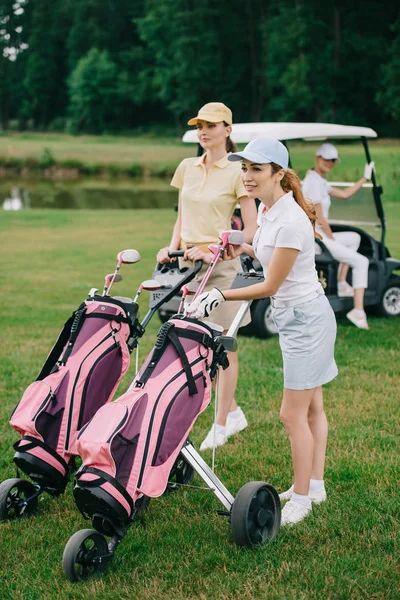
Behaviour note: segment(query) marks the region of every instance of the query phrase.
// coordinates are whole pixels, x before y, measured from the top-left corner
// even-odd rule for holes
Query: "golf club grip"
[[[168,256],[171,258],[176,258],[183,257],[185,253],[185,251],[183,250],[179,250],[175,251],[172,251],[168,253]]]

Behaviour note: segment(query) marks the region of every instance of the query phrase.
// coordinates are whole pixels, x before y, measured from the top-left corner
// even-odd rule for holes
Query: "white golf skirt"
[[[288,389],[299,390],[311,389],[327,383],[336,377],[338,371],[334,357],[334,350],[336,335],[336,321],[334,313],[325,295],[321,294],[317,298],[292,307],[278,308],[272,308],[272,316],[279,333],[279,340],[283,359],[284,387]]]

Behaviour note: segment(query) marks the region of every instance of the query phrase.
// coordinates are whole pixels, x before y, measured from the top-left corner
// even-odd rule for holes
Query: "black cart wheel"
[[[14,478],[3,481],[0,485],[0,520],[7,520],[32,514],[36,511],[38,504],[38,497],[36,496],[29,500],[37,491],[37,487],[29,481],[17,478]]]
[[[279,497],[275,489],[269,484],[264,482],[254,481],[246,484],[240,489],[233,504],[231,514],[231,523],[233,539],[238,546],[243,546],[250,547],[259,546],[273,540],[277,535],[279,531],[281,519],[281,510]]]
[[[380,304],[378,306],[378,311],[382,316],[392,318],[400,315],[400,277],[396,276],[392,276],[389,280],[383,292]]]
[[[179,454],[171,470],[166,490],[168,492],[172,492],[178,489],[183,485],[188,485],[192,482],[194,475],[194,469],[186,460],[181,454]]]
[[[107,542],[103,535],[92,529],[83,529],[72,535],[65,547],[62,562],[65,576],[72,582],[83,581],[103,571],[107,565],[109,552]]]
[[[253,302],[251,313],[252,318],[251,327],[253,334],[260,338],[267,338],[272,337],[278,334],[278,331],[272,317],[272,308],[269,297],[264,299]]]

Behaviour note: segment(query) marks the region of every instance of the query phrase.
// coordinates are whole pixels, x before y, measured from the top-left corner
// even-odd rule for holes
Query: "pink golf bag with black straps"
[[[219,363],[226,369],[228,363],[225,350],[215,339],[216,333],[206,324],[186,317],[176,316],[161,327],[153,350],[125,394],[111,404],[102,407],[78,435],[77,449],[83,461],[82,467],[77,471],[74,495],[78,507],[84,515],[91,517],[97,530],[109,535],[117,534],[123,535],[134,516],[143,497],[158,497],[165,491],[171,470],[186,439],[197,417],[209,405],[211,394],[211,376]]]
[[[138,305],[127,298],[125,302],[108,296],[93,295],[89,297],[68,320],[36,380],[28,387],[12,414],[10,424],[22,437],[14,446],[16,453],[13,459],[18,468],[30,476],[41,488],[54,495],[62,494],[68,481],[71,459],[77,454],[76,445],[77,432],[90,420],[99,408],[111,400],[122,377],[128,368],[130,360],[130,349],[128,345],[136,319]]]

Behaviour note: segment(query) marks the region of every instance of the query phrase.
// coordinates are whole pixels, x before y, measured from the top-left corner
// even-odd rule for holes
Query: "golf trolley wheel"
[[[274,539],[277,535],[280,527],[281,515],[281,510],[279,497],[276,491],[270,484],[258,481],[254,481],[244,485],[239,491],[232,506],[231,517],[231,524],[233,539],[238,546],[253,547],[262,545]]]
[[[400,315],[400,277],[396,276],[392,276],[389,280],[384,290],[380,304],[378,306],[378,312],[383,316],[391,318],[391,317],[395,317]]]
[[[0,520],[7,520],[32,514],[36,511],[38,504],[38,497],[36,496],[26,503],[29,498],[37,492],[37,487],[29,481],[18,478],[13,478],[3,481],[0,485]]]
[[[76,582],[85,580],[103,571],[104,571],[110,557],[107,542],[103,535],[92,529],[85,529],[79,531],[72,535],[65,547],[62,562],[65,576],[72,582]],[[107,556],[105,560],[100,559]]]
[[[193,468],[180,453],[177,458],[171,470],[166,490],[168,492],[172,492],[178,489],[183,485],[188,485],[192,482],[194,475],[194,470]]]

